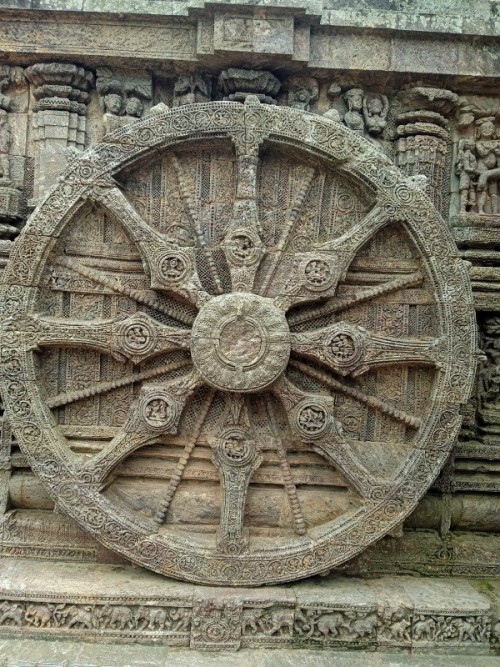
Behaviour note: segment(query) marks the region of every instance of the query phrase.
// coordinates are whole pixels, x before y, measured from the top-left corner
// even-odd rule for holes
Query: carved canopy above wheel
[[[255,104],[194,104],[143,120],[114,133],[74,161],[31,217],[12,253],[2,290],[2,394],[19,445],[59,506],[102,543],[143,566],[174,577],[211,584],[254,585],[292,580],[319,573],[348,560],[403,521],[443,467],[460,425],[460,405],[467,400],[474,371],[475,323],[467,274],[444,224],[426,197],[375,147],[339,124],[291,109]]]

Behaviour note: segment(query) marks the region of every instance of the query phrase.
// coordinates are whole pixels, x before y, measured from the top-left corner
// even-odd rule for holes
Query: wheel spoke
[[[169,482],[167,490],[158,510],[157,511],[154,518],[155,522],[160,525],[164,523],[171,503],[184,473],[185,468],[189,460],[200,435],[203,426],[213,401],[215,392],[210,391],[201,409],[198,414],[194,426],[177,464],[174,472]]]
[[[111,320],[68,320],[63,318],[36,316],[30,319],[33,347],[46,346],[89,348],[111,355],[120,360],[128,359],[136,364],[158,354],[189,348],[190,342],[190,331],[167,326],[142,313],[137,313],[129,317]]]
[[[260,294],[267,295],[280,262],[288,244],[296,224],[302,212],[314,180],[316,173],[315,169],[309,168],[306,173],[304,180],[296,196],[282,234],[275,249],[271,249],[271,261],[260,287]]]
[[[306,324],[322,317],[331,315],[372,299],[403,289],[416,286],[421,284],[423,280],[423,275],[419,272],[415,272],[410,275],[393,279],[375,287],[365,289],[350,297],[341,298],[337,297],[333,297],[320,306],[298,313],[292,313],[287,317],[290,327]]]
[[[61,257],[57,259],[56,264],[60,266],[71,270],[114,292],[128,297],[137,302],[145,305],[172,318],[186,325],[191,326],[195,318],[186,313],[183,308],[173,303],[168,305],[164,304],[157,299],[141,292],[137,290],[130,289],[124,286],[117,280],[104,275],[91,268],[81,264],[73,259]]]
[[[272,386],[273,392],[280,398],[286,410],[290,427],[293,435],[303,442],[307,443],[314,451],[318,453],[340,470],[351,484],[362,497],[368,498],[373,487],[378,484],[375,479],[358,460],[351,450],[348,440],[345,438],[341,424],[333,416],[333,400],[331,396],[306,392],[300,389],[284,376]]]
[[[294,359],[289,362],[292,367],[319,381],[326,386],[349,396],[375,410],[383,413],[397,421],[416,429],[420,427],[421,423],[421,419],[402,410],[396,408],[388,402],[371,395],[367,394],[360,390],[349,386],[334,378],[329,374],[313,368],[308,365]]]
[[[213,451],[212,460],[219,473],[222,489],[222,498],[220,524],[217,539],[217,547],[219,551],[230,555],[240,554],[248,548],[248,535],[244,528],[244,512],[247,492],[250,479],[263,460],[258,443],[253,438],[246,411],[243,397],[239,396],[235,399],[231,398],[227,407],[223,426],[215,437],[210,442]]]
[[[328,327],[306,332],[291,333],[291,345],[292,351],[322,363],[341,375],[357,376],[379,366],[408,364],[429,365],[438,368],[442,357],[442,347],[440,339],[427,337],[419,339],[418,338],[385,336],[370,332],[361,327],[342,322],[338,322]]]
[[[335,292],[339,281],[344,278],[356,254],[365,243],[378,231],[390,221],[385,211],[379,206],[375,206],[360,222],[355,224],[350,230],[341,236],[326,243],[314,244],[311,252],[301,253],[299,258],[295,258],[291,277],[283,290],[275,296],[276,305],[285,311],[302,303],[307,303],[333,296]],[[320,313],[323,306],[318,309]]]
[[[199,307],[210,298],[202,288],[196,271],[195,252],[194,248],[179,248],[147,224],[139,215],[122,192],[116,187],[95,189],[94,199],[102,205],[118,223],[122,225],[137,245],[142,255],[146,271],[151,275],[151,287],[176,295]]]
[[[258,158],[251,155],[237,155],[237,186],[232,219],[231,223],[225,235],[222,246],[230,269],[232,286],[233,291],[251,292],[254,287],[255,276],[264,252],[261,238],[257,207],[257,176]]]
[[[283,477],[285,491],[286,491],[292,515],[295,532],[299,535],[304,535],[307,531],[306,523],[304,519],[300,502],[298,496],[296,486],[293,481],[290,466],[286,455],[286,451],[283,440],[279,435],[279,427],[270,401],[266,401],[266,410],[270,424]]]
[[[187,374],[166,382],[146,385],[142,386],[140,396],[121,434],[117,435],[106,447],[89,462],[89,466],[98,471],[98,481],[103,481],[110,473],[124,458],[143,445],[153,441],[161,435],[177,433],[180,421],[185,405],[195,391],[202,386],[201,377],[193,370]]]
[[[101,382],[97,384],[91,385],[81,390],[63,392],[47,400],[47,405],[52,408],[59,407],[70,404],[76,401],[103,394],[128,385],[134,384],[176,371],[191,365],[191,361],[185,360],[183,361],[160,365],[148,370],[128,375],[106,382]]]
[[[84,479],[87,474],[92,476],[93,482],[104,485],[115,467],[124,459],[135,451],[144,446],[154,443],[158,436],[150,432],[137,432],[121,431],[111,440],[107,446],[91,459],[87,466],[81,468],[81,475]]]
[[[364,499],[372,498],[374,489],[379,493],[389,492],[389,487],[384,480],[379,480],[372,475],[353,453],[349,445],[349,442],[341,433],[338,438],[326,437],[319,439],[313,446],[313,450],[317,453],[322,456],[341,472],[354,488]]]
[[[317,244],[316,249],[334,253],[337,257],[342,259],[349,265],[356,254],[369,239],[384,226],[390,222],[396,221],[389,217],[385,210],[376,204],[367,214],[364,218],[354,225],[344,234],[325,243]]]
[[[309,304],[332,297],[336,292],[339,281],[345,277],[347,265],[331,252],[316,251],[312,252],[303,252],[295,257],[291,258],[289,275],[285,284],[278,286],[279,293],[272,298],[276,306],[285,313],[291,308],[302,304]]]
[[[184,203],[186,211],[188,212],[201,251],[205,256],[208,264],[211,277],[216,289],[216,294],[221,294],[223,291],[220,279],[211,249],[207,247],[206,241],[198,211],[193,198],[190,193],[185,175],[177,156],[173,155],[172,162],[176,175],[180,193]]]

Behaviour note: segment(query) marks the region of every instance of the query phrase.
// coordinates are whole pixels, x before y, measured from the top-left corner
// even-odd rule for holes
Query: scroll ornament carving
[[[460,424],[459,407],[470,394],[476,348],[474,314],[466,272],[445,226],[424,194],[369,143],[338,124],[296,109],[259,104],[255,92],[245,103],[190,104],[149,116],[115,132],[70,165],[32,217],[15,246],[2,286],[1,379],[9,421],[30,464],[63,510],[107,546],[149,569],[183,579],[211,584],[252,585],[291,580],[323,572],[353,556],[405,519],[446,461]],[[197,615],[196,642],[240,641],[239,608],[205,606]],[[121,487],[120,466],[126,460],[134,466],[143,451],[158,451],[157,487],[145,503]],[[348,616],[341,621],[303,621],[301,631],[324,634],[344,625],[352,636],[372,636],[373,615]],[[126,173],[147,183],[153,162],[168,184],[168,206],[145,205]],[[254,627],[276,634],[291,627],[278,612],[254,619]],[[75,432],[95,442],[88,457],[76,452]],[[287,179],[287,198],[274,202],[274,179]],[[114,627],[135,622],[124,609],[106,621]],[[298,147],[292,170],[286,150],[291,140]],[[320,195],[325,181],[336,194],[335,202]],[[362,286],[352,277],[361,273],[372,275]],[[118,403],[126,418],[118,424],[114,416]],[[173,233],[171,225],[182,225],[183,233]],[[150,202],[167,196],[160,189]],[[109,434],[95,444],[96,432]]]

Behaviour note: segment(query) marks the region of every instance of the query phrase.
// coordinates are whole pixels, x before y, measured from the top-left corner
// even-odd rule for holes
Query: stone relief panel
[[[246,103],[187,104],[120,128],[73,163],[34,215],[11,256],[2,295],[3,313],[2,381],[8,416],[27,460],[59,506],[92,535],[123,556],[152,569],[178,578],[217,584],[256,584],[290,580],[321,572],[348,559],[402,521],[428,487],[447,458],[460,424],[459,406],[467,400],[474,368],[475,326],[466,273],[444,225],[425,196],[380,151],[339,124],[294,109],[261,103],[245,79],[228,94],[243,94]],[[224,631],[239,642],[238,608],[202,604],[192,642],[216,642]],[[287,631],[286,609],[254,619],[256,631],[274,635]],[[369,636],[370,615],[343,619],[352,636]],[[276,90],[267,76],[267,96]]]
[[[152,98],[151,81],[151,76],[146,74],[141,76],[124,72],[116,73],[109,67],[99,67],[96,71],[96,89],[100,99],[100,104],[103,111],[102,122],[102,136],[142,117],[145,112],[149,107]]]
[[[455,193],[452,210],[455,215],[451,222],[455,227],[463,228],[462,233],[463,240],[479,241],[471,231],[475,228],[488,227],[496,229],[500,215],[499,193],[500,171],[500,124],[496,102],[488,98],[477,98],[473,97],[460,99],[455,146]],[[470,236],[463,236],[468,228]],[[462,240],[458,229],[458,241]]]

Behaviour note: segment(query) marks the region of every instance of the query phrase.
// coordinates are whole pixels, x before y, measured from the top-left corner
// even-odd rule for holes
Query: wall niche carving
[[[428,198],[369,142],[337,123],[295,109],[262,104],[247,90],[244,104],[221,102],[190,104],[149,116],[114,132],[73,161],[31,218],[12,251],[2,288],[1,377],[7,417],[28,461],[60,508],[103,544],[144,567],[184,580],[221,585],[253,585],[288,581],[323,572],[346,561],[398,525],[413,509],[446,461],[461,422],[459,408],[469,396],[476,348],[474,311],[465,270],[447,230]]]

